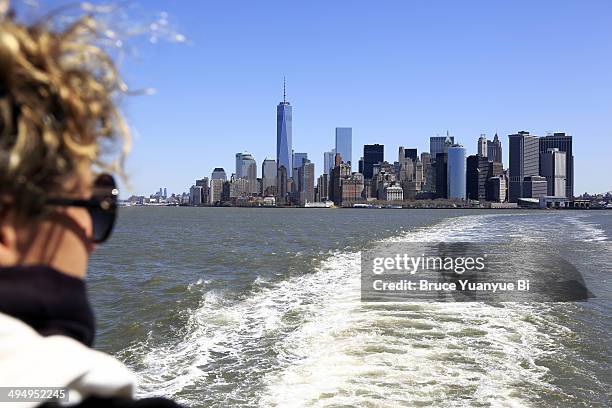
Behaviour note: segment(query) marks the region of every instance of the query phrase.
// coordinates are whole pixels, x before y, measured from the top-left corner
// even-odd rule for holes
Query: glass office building
[[[430,154],[432,158],[436,157],[438,153],[445,153],[445,146],[454,144],[454,136],[446,135],[448,136],[442,136],[430,137]]]
[[[292,108],[289,102],[284,99],[283,102],[279,103],[277,107],[277,143],[276,162],[278,167],[284,166],[289,172],[293,169],[292,156]]]
[[[384,161],[384,145],[376,144],[371,145],[364,145],[363,168],[363,174],[365,179],[371,179],[373,176],[373,169],[374,165],[380,163]]]
[[[352,128],[344,128],[338,127],[335,131],[335,151],[340,154],[342,161],[346,163],[352,163]]]
[[[324,152],[324,166],[323,173],[326,174],[330,175],[333,168],[334,167],[335,149],[330,150],[332,151]]]
[[[294,167],[293,168],[292,177],[297,177],[299,169],[303,166],[304,162],[308,160],[308,156],[307,153],[301,153],[297,152],[299,153],[293,153],[293,157],[292,162]]]
[[[453,145],[448,148],[448,168],[447,172],[448,194],[449,199],[466,199],[466,151],[464,147],[460,145]]]

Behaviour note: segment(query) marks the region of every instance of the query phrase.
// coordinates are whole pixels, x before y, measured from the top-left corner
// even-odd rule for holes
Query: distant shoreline
[[[380,208],[350,207],[333,207],[329,208],[323,207],[282,206],[190,206],[158,205],[132,205],[130,206],[120,206],[120,208],[167,208],[171,207],[182,208],[214,208],[269,209],[306,209],[329,210],[345,209],[356,210],[479,210],[490,211],[507,210],[511,211],[524,210],[544,210],[565,211],[588,210],[592,211],[611,210],[608,208],[570,207],[566,208],[542,208],[520,207],[501,207],[497,208],[475,207],[424,207]]]

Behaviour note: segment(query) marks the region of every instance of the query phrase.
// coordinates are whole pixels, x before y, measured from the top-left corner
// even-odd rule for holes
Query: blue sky
[[[282,98],[282,79],[286,75],[288,99],[293,107],[293,144],[295,151],[305,151],[315,163],[317,175],[322,170],[323,152],[333,147],[335,126],[353,127],[353,158],[361,157],[363,143],[384,143],[386,160],[394,161],[399,145],[427,150],[429,137],[448,131],[473,154],[480,133],[492,137],[496,130],[502,139],[507,167],[507,135],[523,129],[542,136],[549,131],[564,131],[574,136],[575,192],[612,190],[609,163],[612,147],[612,1],[324,1],[289,2],[217,1],[145,1],[140,5],[153,13],[163,11],[189,40],[188,44],[164,43],[142,46],[137,57],[130,58],[121,66],[127,82],[134,87],[154,87],[156,95],[127,98],[123,106],[129,121],[139,134],[127,166],[134,192],[147,195],[164,186],[172,192],[186,192],[195,179],[207,176],[218,165],[233,173],[235,152],[246,150],[253,154],[259,166],[265,157],[276,157],[276,105]]]

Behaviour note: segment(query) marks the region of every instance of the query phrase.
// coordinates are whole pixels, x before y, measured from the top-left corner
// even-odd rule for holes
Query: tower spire
[[[286,79],[284,75],[283,80],[283,103],[286,103]]]

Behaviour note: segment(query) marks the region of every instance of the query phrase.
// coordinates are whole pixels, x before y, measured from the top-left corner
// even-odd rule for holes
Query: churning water
[[[178,208],[123,208],[114,238],[94,255],[89,274],[90,292],[98,318],[98,347],[119,357],[139,374],[141,396],[164,395],[193,406],[276,406],[280,407],[413,406],[609,406],[611,387],[609,358],[611,347],[612,307],[611,256],[612,211],[522,211],[307,209]],[[360,301],[360,253],[374,245],[389,242],[530,242],[571,262],[581,273],[594,298],[577,303],[366,303]]]

